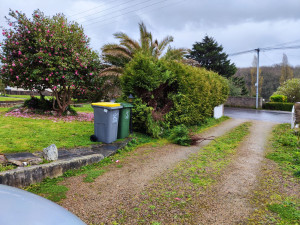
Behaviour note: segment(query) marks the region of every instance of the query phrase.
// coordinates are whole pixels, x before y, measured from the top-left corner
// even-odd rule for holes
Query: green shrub
[[[291,103],[277,102],[271,102],[263,104],[263,109],[275,110],[286,111],[292,111],[293,105],[295,104]]]
[[[208,71],[203,68],[198,68],[186,65],[176,61],[171,61],[161,60],[148,56],[137,54],[126,66],[124,73],[121,77],[121,82],[124,99],[131,94],[135,96],[138,100],[135,105],[137,107],[133,111],[133,121],[134,127],[141,131],[145,130],[150,134],[155,132],[157,134],[162,133],[161,129],[172,127],[180,124],[184,124],[188,126],[198,124],[205,120],[205,118],[212,116],[213,108],[218,105],[224,103],[227,98],[229,90],[227,80],[212,71]],[[149,129],[147,125],[151,126]]]
[[[152,114],[153,108],[149,107],[144,103],[142,101],[140,98],[136,98],[133,103],[135,107],[132,108],[132,123],[134,130],[142,133],[146,133],[156,138],[157,138],[163,133],[163,129],[159,121],[154,121]]]
[[[273,102],[287,102],[287,97],[283,95],[273,95],[270,97],[270,101]]]
[[[177,144],[184,146],[189,146],[191,143],[192,142],[191,137],[190,137],[188,128],[184,125],[182,125],[184,124],[173,127],[170,131],[170,134],[169,139],[172,143]]]
[[[300,78],[292,78],[294,79],[290,79],[284,82],[284,84],[278,88],[276,92],[273,94],[281,95],[283,95],[287,96],[287,101],[290,102],[299,102],[300,100]]]

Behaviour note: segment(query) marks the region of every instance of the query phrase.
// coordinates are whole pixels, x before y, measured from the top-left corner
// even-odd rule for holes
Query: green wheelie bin
[[[117,138],[120,139],[124,138],[129,136],[129,130],[131,114],[131,109],[133,106],[132,104],[126,103],[121,103],[121,107],[122,106],[124,107],[120,109],[119,115],[118,132]]]

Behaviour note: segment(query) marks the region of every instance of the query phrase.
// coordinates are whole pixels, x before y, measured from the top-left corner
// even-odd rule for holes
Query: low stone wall
[[[256,108],[256,98],[254,97],[235,97],[229,96],[225,104],[225,106],[237,107],[250,108]],[[262,108],[262,99],[260,96],[258,99],[258,108]]]
[[[76,169],[80,167],[101,161],[105,157],[101,154],[90,155],[81,157],[80,159],[76,158],[67,160],[62,160],[46,164],[30,166],[31,167],[21,167],[13,170],[0,173],[0,184],[3,184],[11,186],[20,187],[24,187],[34,183],[41,182],[44,178],[49,177],[51,178],[61,176],[65,172],[70,169]]]

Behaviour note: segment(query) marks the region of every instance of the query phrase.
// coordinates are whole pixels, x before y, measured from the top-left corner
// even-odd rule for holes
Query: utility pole
[[[256,87],[256,109],[258,109],[258,104],[259,88],[259,55],[260,49],[258,48],[254,50],[258,51],[257,52],[257,72]]]

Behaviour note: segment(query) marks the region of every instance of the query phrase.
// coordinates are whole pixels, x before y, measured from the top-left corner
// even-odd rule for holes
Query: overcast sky
[[[195,42],[201,42],[205,35],[211,36],[224,47],[224,51],[228,54],[259,48],[269,47],[300,46],[300,0],[46,0],[0,0],[0,26],[7,26],[4,17],[8,15],[9,8],[31,15],[35,9],[39,9],[50,16],[60,12],[65,14],[71,20],[76,21],[84,27],[86,33],[91,39],[91,47],[99,52],[103,44],[117,42],[113,37],[113,33],[121,31],[126,33],[136,40],[139,36],[138,23],[143,21],[152,35],[159,40],[170,34],[174,37],[173,47],[191,48]],[[300,48],[296,49],[265,51],[260,53],[260,65],[272,65],[276,63],[281,63],[283,52],[287,55],[290,64],[294,66],[300,65]],[[231,61],[239,67],[247,67],[252,65],[254,53],[244,54],[245,55],[230,56]]]

